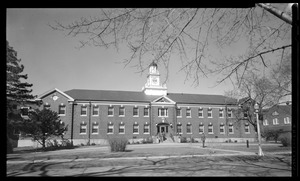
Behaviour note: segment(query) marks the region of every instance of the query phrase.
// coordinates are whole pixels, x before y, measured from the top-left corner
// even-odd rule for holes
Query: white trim
[[[119,122],[118,134],[125,134],[125,124],[120,124]],[[124,128],[124,132],[120,132],[120,127],[123,126]],[[123,123],[122,121],[121,123]]]
[[[213,118],[212,109],[209,107],[207,110],[207,118]],[[208,116],[209,112],[211,112],[211,116]],[[212,110],[209,110],[210,109]]]
[[[76,101],[77,104],[89,104],[91,102],[92,104],[103,105],[116,106],[114,105],[119,106],[129,106],[127,105],[132,106],[136,105],[139,106],[150,106],[150,104],[146,102],[139,102],[141,103],[135,102],[122,102],[106,101]]]
[[[113,117],[114,115],[114,107],[112,106],[108,106],[107,112],[107,116],[109,117]],[[109,112],[109,108],[112,108],[112,115],[110,115],[108,114]]]
[[[143,116],[145,117],[149,117],[150,113],[150,108],[148,107],[144,107],[143,110]],[[148,111],[148,115],[145,115],[145,109],[149,110]]]
[[[58,108],[59,106],[58,110],[59,108],[58,112],[58,116],[66,116],[66,109],[67,111],[66,105],[59,105]],[[59,114],[61,106],[62,107],[64,107],[64,114]]]
[[[225,105],[219,104],[215,104],[217,105],[206,103],[208,104],[191,104],[177,103],[177,107],[195,107],[199,108],[200,107],[203,109],[210,108],[214,108],[214,109],[216,108],[221,109],[219,108],[224,108]],[[230,106],[232,107],[228,107],[226,108],[234,109],[238,108],[238,106]]]
[[[233,124],[231,125],[229,123],[228,128],[228,134],[234,134],[234,128]],[[232,132],[229,131],[230,126],[233,126],[232,127]]]
[[[208,130],[209,130],[210,125],[212,129],[212,132],[207,131],[209,132],[207,133],[210,134],[214,134],[213,128],[213,124],[209,124],[208,126]]]
[[[226,131],[224,123],[223,125],[220,125],[219,128],[219,133],[221,134],[225,134]],[[223,132],[221,132],[221,127],[223,127]]]
[[[100,108],[98,104],[97,107],[96,107],[98,111],[97,110],[98,113],[94,115],[93,113],[94,111],[95,105],[90,106],[92,107],[92,116],[95,117],[99,116]]]
[[[192,115],[191,117],[192,113],[192,109],[188,107],[186,110],[186,118],[192,118]],[[190,116],[187,116],[188,110],[190,110]]]
[[[121,106],[119,108],[119,117],[125,117],[125,112],[125,107]],[[123,109],[123,113],[124,113],[123,115],[120,114],[120,110]]]
[[[164,95],[165,96],[161,96],[157,98],[152,101],[151,100],[151,104],[165,104],[169,105],[169,104],[173,105],[174,104],[175,105],[177,103],[166,96]],[[170,102],[156,102],[162,98],[164,98]]]
[[[53,89],[48,91],[40,95],[35,99],[34,98],[35,101],[40,100],[46,96],[56,91],[64,96],[70,100],[68,101],[74,101],[74,99],[70,96],[56,88]]]

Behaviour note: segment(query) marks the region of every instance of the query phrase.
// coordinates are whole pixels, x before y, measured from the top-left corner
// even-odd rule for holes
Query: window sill
[[[64,114],[58,114],[58,116],[67,116]]]
[[[132,133],[135,134],[140,134],[138,133]]]
[[[177,118],[182,118],[182,116],[177,116]]]
[[[225,132],[221,132],[223,133],[219,133],[221,134],[225,134]]]
[[[92,117],[98,117],[100,115],[92,115]]]
[[[191,116],[187,116],[186,118],[193,118]]]
[[[113,117],[113,115],[108,115],[108,117]]]
[[[149,115],[145,116],[143,117],[149,117]]]
[[[118,133],[121,134],[126,134],[124,133]]]
[[[191,133],[185,133],[188,134],[193,134]]]
[[[79,115],[83,117],[88,116],[86,115]]]
[[[100,133],[92,133],[92,135],[98,135]]]
[[[106,133],[109,134],[114,134],[112,133]]]
[[[119,117],[125,117],[125,115],[119,115]]]
[[[210,134],[215,134],[213,133],[207,133]]]
[[[81,135],[86,135],[88,133],[78,133]]]
[[[200,118],[205,118],[203,117],[197,117]]]
[[[146,134],[151,134],[149,133],[143,133]]]
[[[140,117],[138,116],[132,116],[135,117]]]
[[[245,134],[252,134],[249,132],[245,132]]]

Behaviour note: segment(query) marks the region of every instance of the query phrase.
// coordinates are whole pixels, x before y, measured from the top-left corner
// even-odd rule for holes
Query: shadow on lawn
[[[80,176],[88,177],[111,176],[125,176],[129,175],[142,176],[144,174],[156,176],[173,176],[169,174],[184,176],[188,176],[199,175],[204,176],[207,174],[219,173],[217,175],[208,175],[210,176],[270,176],[276,172],[281,172],[288,175],[290,170],[290,162],[285,159],[285,157],[267,157],[263,158],[258,156],[228,156],[226,157],[205,157],[181,158],[145,159],[128,163],[124,165],[120,165],[118,161],[114,162],[108,162],[111,167],[106,169],[108,170],[99,169],[99,171],[95,170],[87,170],[87,163],[81,163],[79,168],[84,169],[72,175],[60,175],[63,176],[69,176],[76,177]],[[41,176],[54,176],[48,173],[50,172],[54,165],[59,165],[60,168],[64,163],[30,163],[23,167],[23,171],[25,171],[26,175]],[[19,173],[15,171],[7,175],[9,177],[18,176],[22,176],[23,173]],[[71,170],[76,168],[70,165],[65,167]],[[76,158],[71,162],[75,164]],[[37,171],[41,171],[41,173],[36,174]]]

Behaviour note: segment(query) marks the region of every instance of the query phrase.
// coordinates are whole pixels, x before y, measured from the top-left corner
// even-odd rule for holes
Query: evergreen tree
[[[47,139],[52,137],[53,136],[61,136],[63,137],[65,131],[67,131],[67,126],[64,126],[64,123],[61,122],[57,112],[46,109],[41,110],[37,109],[36,110],[29,113],[29,119],[24,120],[20,126],[20,131],[30,135],[34,141],[38,141],[45,149]]]
[[[10,143],[11,142],[11,138],[13,138],[13,132],[15,125],[16,122],[22,121],[19,110],[18,111],[18,106],[23,105],[29,100],[34,98],[35,97],[31,94],[32,90],[28,88],[32,87],[32,84],[26,83],[28,82],[23,82],[22,79],[27,79],[27,74],[22,74],[24,67],[22,64],[20,64],[21,59],[17,59],[17,53],[13,48],[9,46],[9,42],[7,40],[7,47],[6,78],[7,82],[6,83],[6,94],[7,102],[6,100],[7,106],[7,144],[8,152],[12,151]]]

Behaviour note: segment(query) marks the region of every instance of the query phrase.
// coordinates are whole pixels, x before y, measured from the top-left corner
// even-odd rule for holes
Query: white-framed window
[[[290,124],[290,120],[289,117],[285,117],[287,118],[284,118],[284,124]]]
[[[109,122],[108,125],[107,130],[107,134],[113,134],[114,130],[114,126],[113,123]]]
[[[213,134],[213,126],[211,122],[208,126],[208,134]]]
[[[250,134],[250,128],[249,123],[245,123],[245,134]]]
[[[234,130],[233,125],[231,122],[228,127],[228,133],[230,134],[234,134]]]
[[[178,117],[182,117],[182,109],[181,108],[177,108],[176,111],[176,116]]]
[[[225,127],[224,123],[221,123],[220,126],[220,134],[225,134]]]
[[[219,118],[223,118],[224,116],[224,110],[225,109],[221,108],[219,110]]]
[[[99,106],[97,105],[93,105],[92,110],[92,116],[99,116]]]
[[[21,107],[20,111],[21,109],[21,116],[23,117],[26,116],[24,117],[28,116],[29,112],[29,107]]]
[[[44,105],[44,109],[50,110],[49,109],[51,108],[50,104],[46,104]]]
[[[134,117],[138,117],[139,115],[138,107],[133,107],[133,115]]]
[[[65,116],[66,114],[66,105],[59,105],[58,108],[58,115],[61,116]]]
[[[92,125],[92,134],[98,134],[99,132],[99,123],[95,122],[93,122]]]
[[[186,111],[186,116],[187,118],[191,118],[191,108],[187,108]]]
[[[125,115],[125,107],[119,107],[119,115],[120,117],[124,117]]]
[[[188,134],[192,134],[192,127],[191,123],[187,123],[186,128],[186,133]]]
[[[278,125],[279,123],[277,118],[274,118],[273,121],[273,125]]]
[[[83,122],[80,124],[80,134],[86,134],[87,132],[87,124]]]
[[[203,108],[199,108],[198,111],[198,116],[199,118],[203,118]]]
[[[122,121],[119,125],[119,134],[125,134],[125,125]]]
[[[144,117],[149,117],[149,109],[150,108],[146,107],[144,109]]]
[[[268,124],[268,120],[266,118],[263,123],[264,126],[267,126]]]
[[[81,116],[87,116],[87,106],[82,105],[81,108]]]
[[[109,106],[108,109],[108,116],[113,116],[114,114],[114,110],[113,106]]]
[[[144,134],[149,134],[150,132],[150,125],[146,123],[144,125]]]
[[[177,132],[178,134],[182,134],[182,124],[178,123],[177,126]]]
[[[133,125],[133,134],[139,134],[139,127],[138,123],[135,122]]]
[[[227,110],[227,116],[228,118],[232,118],[232,110],[233,109],[229,108]]]
[[[204,126],[201,122],[199,125],[199,134],[205,133],[204,132]]]
[[[158,117],[168,117],[168,108],[158,108]]]
[[[208,118],[212,118],[212,108],[208,108],[207,112],[207,116]]]

